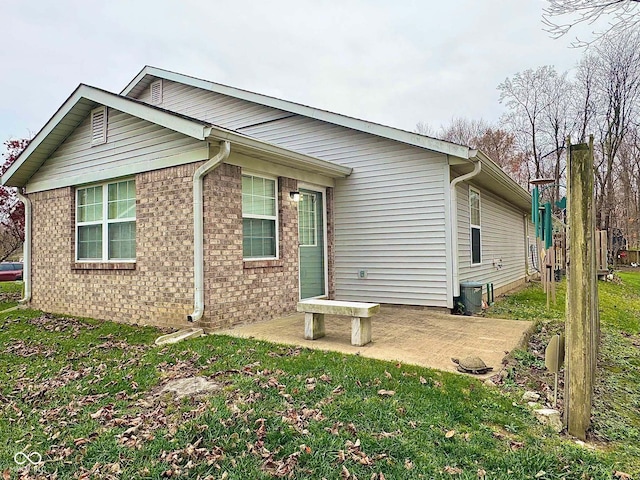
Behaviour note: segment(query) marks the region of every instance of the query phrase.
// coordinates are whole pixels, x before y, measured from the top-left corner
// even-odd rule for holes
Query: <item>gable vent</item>
[[[152,82],[150,87],[151,89],[151,104],[162,104],[163,98],[162,79]]]
[[[91,111],[91,145],[98,145],[106,143],[107,137],[107,112],[106,107],[102,106]]]

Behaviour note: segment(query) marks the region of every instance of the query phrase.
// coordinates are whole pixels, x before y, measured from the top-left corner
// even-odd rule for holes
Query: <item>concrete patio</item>
[[[505,355],[521,343],[533,322],[508,320],[479,317],[449,315],[435,311],[383,306],[378,314],[372,318],[372,342],[362,347],[351,346],[351,317],[329,315],[325,316],[326,336],[316,340],[304,340],[304,313],[299,313],[267,321],[215,332],[243,338],[252,338],[285,344],[296,345],[314,349],[328,350],[351,354],[356,354],[371,358],[413,364],[453,372],[457,370],[450,357],[479,356],[489,365],[494,367],[494,372],[483,376],[489,376],[500,369]]]

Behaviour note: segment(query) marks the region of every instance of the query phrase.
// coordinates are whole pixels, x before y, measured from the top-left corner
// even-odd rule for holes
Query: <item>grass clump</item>
[[[526,408],[509,395],[486,387],[475,378],[340,354],[213,335],[165,347],[153,347],[153,340],[161,333],[154,329],[48,315],[29,310],[0,316],[0,401],[0,439],[0,471],[7,474],[65,478],[118,476],[126,478],[280,478],[483,478],[566,478],[609,478],[616,467],[616,458],[605,451],[590,451],[557,437],[537,423]],[[216,386],[211,393],[177,398],[161,389],[173,380],[199,376]],[[41,452],[45,463],[36,467],[18,467],[12,459],[17,451]]]
[[[15,306],[18,304],[18,300],[21,298],[23,289],[23,282],[19,281],[13,282],[0,282],[0,311],[2,311]]]
[[[640,476],[640,391],[637,387],[640,383],[640,272],[625,271],[617,273],[613,282],[598,281],[601,338],[596,379],[590,440],[614,453],[627,471]],[[558,302],[546,310],[546,296],[539,283],[532,283],[520,291],[506,297],[487,312],[489,316],[518,319],[532,319],[536,321],[533,333],[524,348],[513,351],[508,367],[510,374],[501,387],[506,390],[532,389],[542,394],[547,403],[552,397],[553,377],[544,367],[544,351],[552,335],[564,332],[566,280],[558,284]],[[559,407],[563,407],[563,372],[560,372]]]
[[[543,348],[550,335],[562,330],[564,289],[560,284],[558,304],[547,311],[543,292],[535,284],[497,303],[488,314],[524,319],[540,319],[527,348],[513,353],[509,376],[500,389],[488,388],[474,378],[412,366],[227,336],[212,335],[164,347],[153,346],[154,339],[162,333],[156,329],[50,315],[30,310],[0,314],[0,436],[0,472],[8,478],[203,478],[404,478],[597,479],[614,478],[615,472],[640,473],[638,443],[640,439],[639,396],[637,391],[640,341],[637,315],[640,274],[621,274],[621,283],[600,283],[603,338],[593,421],[593,449],[581,446],[540,426],[520,399],[521,387],[533,388],[547,396],[552,379],[544,369]],[[212,390],[180,397],[163,389],[175,382],[198,377],[206,381]],[[44,463],[36,467],[16,465],[13,458],[18,451],[41,453]]]

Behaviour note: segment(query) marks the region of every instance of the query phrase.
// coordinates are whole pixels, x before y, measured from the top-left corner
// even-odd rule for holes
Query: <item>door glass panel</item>
[[[317,246],[316,195],[317,194],[301,192],[298,206],[299,212],[299,238],[301,246]]]

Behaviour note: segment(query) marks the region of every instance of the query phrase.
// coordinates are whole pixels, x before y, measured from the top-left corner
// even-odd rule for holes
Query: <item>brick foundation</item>
[[[185,318],[193,311],[193,231],[192,176],[199,163],[195,163],[143,173],[136,176],[136,244],[137,258],[135,264],[84,264],[74,262],[74,188],[64,188],[31,194],[33,209],[32,277],[33,287],[31,307],[51,312],[125,322],[177,327],[190,325]],[[297,206],[289,197],[289,192],[297,189],[297,181],[286,178],[278,178],[279,242],[279,259],[266,261],[242,261],[242,244],[241,169],[224,163],[204,178],[204,236],[205,314],[200,324],[209,330],[271,318],[294,311],[298,298],[298,235]],[[328,218],[330,296],[333,291],[333,267],[331,193],[327,190]]]

